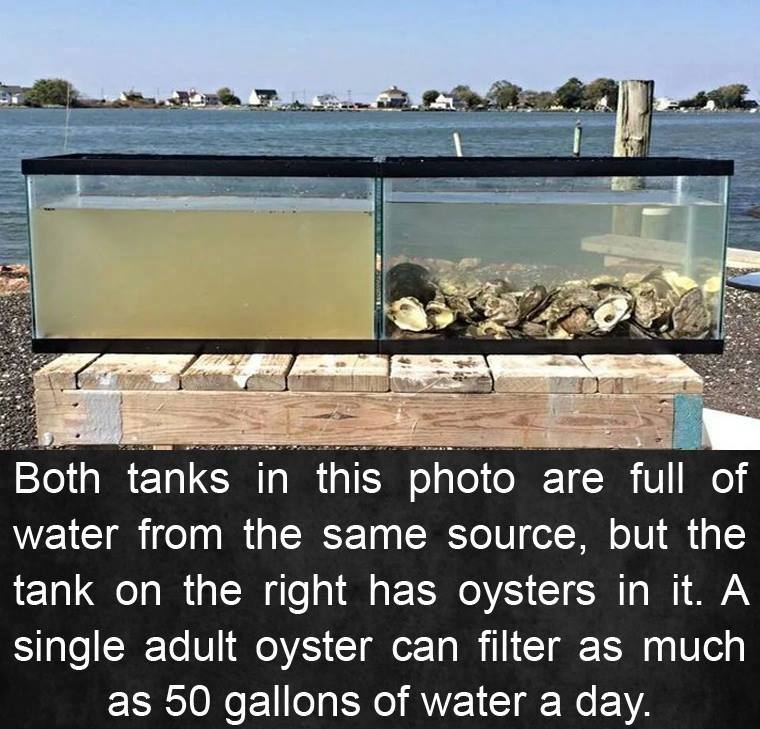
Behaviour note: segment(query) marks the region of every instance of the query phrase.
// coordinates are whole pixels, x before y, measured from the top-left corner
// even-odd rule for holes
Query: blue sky
[[[0,82],[27,84],[43,76],[65,76],[87,95],[114,95],[133,86],[148,95],[189,87],[210,91],[227,84],[246,97],[253,86],[276,87],[284,100],[325,91],[366,100],[393,83],[418,96],[427,88],[447,89],[462,82],[484,92],[494,79],[507,78],[526,88],[554,88],[573,74],[586,81],[601,75],[617,78],[655,78],[657,95],[686,96],[697,90],[737,81],[748,83],[754,97],[760,97],[760,1],[646,0],[627,4],[612,0],[522,0],[518,2],[487,0],[246,0],[0,0]]]

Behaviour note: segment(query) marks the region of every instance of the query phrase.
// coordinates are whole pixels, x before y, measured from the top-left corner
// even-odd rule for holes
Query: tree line
[[[568,109],[596,109],[605,99],[607,108],[613,110],[617,107],[618,82],[610,78],[600,77],[586,84],[576,77],[572,77],[554,91],[538,91],[525,89],[507,80],[496,80],[483,96],[468,85],[462,84],[456,86],[446,94],[455,97],[463,107],[474,110],[493,106],[499,109],[525,108],[546,109],[557,107]],[[25,103],[30,106],[83,106],[81,94],[68,80],[58,78],[38,79],[26,95]],[[748,86],[740,82],[719,87],[710,91],[700,91],[690,98],[679,101],[678,106],[685,109],[703,109],[709,100],[719,109],[736,109],[747,107]],[[240,100],[229,87],[222,87],[217,92],[222,105],[240,105]],[[422,98],[423,106],[428,109],[442,92],[431,89],[424,92]]]
[[[602,105],[611,110],[617,108],[618,81],[603,76],[585,84],[576,77],[572,77],[554,91],[540,91],[525,89],[507,80],[496,80],[483,96],[468,85],[460,84],[444,94],[454,97],[466,109],[480,109],[491,106],[501,109],[525,108],[544,109],[554,108],[594,110]],[[737,83],[719,87],[708,92],[700,91],[694,97],[677,102],[680,108],[704,108],[708,101],[714,101],[717,108],[724,109],[745,108],[748,85]],[[441,93],[438,89],[430,89],[423,93],[422,100],[424,108],[430,108]]]

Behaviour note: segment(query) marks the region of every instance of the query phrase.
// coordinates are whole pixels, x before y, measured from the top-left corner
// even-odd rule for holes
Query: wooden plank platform
[[[701,415],[701,379],[675,356],[612,355],[568,356],[522,355],[467,356],[375,355],[312,356],[266,355],[187,356],[65,355],[46,366],[35,377],[38,435],[41,445],[212,445],[410,446],[559,448],[564,447],[699,448],[696,431]]]
[[[181,375],[182,389],[189,390],[221,391],[238,390],[271,391],[284,391],[287,387],[287,375],[294,357],[288,354],[251,354],[249,355],[200,355]]]
[[[487,393],[492,391],[492,378],[484,356],[462,355],[403,355],[393,357],[391,367],[391,388],[394,392],[423,394],[438,393]]]
[[[358,354],[360,355],[300,355],[296,360],[288,376],[288,390],[299,392],[386,392],[389,388],[389,363],[387,355]]]
[[[587,355],[582,358],[583,363],[597,379],[599,393],[620,394],[660,393],[664,394],[687,393],[702,394],[703,386],[701,377],[674,355]]]
[[[563,393],[570,394],[595,393],[597,389],[597,379],[576,355],[489,355],[488,363],[493,375],[495,392],[530,393]]]

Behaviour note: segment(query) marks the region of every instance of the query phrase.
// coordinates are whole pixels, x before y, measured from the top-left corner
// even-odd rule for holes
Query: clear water
[[[574,123],[580,118],[584,126],[583,155],[610,155],[614,130],[614,115],[558,113],[511,114],[507,113],[436,114],[426,113],[259,113],[243,111],[129,110],[75,110],[71,111],[67,152],[199,153],[224,154],[432,155],[453,153],[451,134],[457,128],[462,135],[466,155],[565,155],[571,150]],[[730,113],[722,114],[655,114],[652,154],[733,158],[737,162],[731,197],[729,245],[760,250],[760,219],[746,216],[747,209],[760,204],[760,114]],[[0,109],[0,262],[26,260],[27,238],[23,179],[20,173],[20,158],[64,153],[64,111],[55,109],[36,110]]]

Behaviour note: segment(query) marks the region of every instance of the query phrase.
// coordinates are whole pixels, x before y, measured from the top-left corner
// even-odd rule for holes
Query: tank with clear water
[[[445,338],[560,341],[614,339],[708,340],[720,338],[726,215],[727,177],[595,178],[571,178],[387,179],[384,201],[385,307],[384,336],[391,338]]]
[[[47,351],[240,351],[523,351],[718,351],[722,336],[722,304],[729,161],[666,159],[629,160],[597,159],[430,158],[426,159],[155,157],[145,156],[73,155],[24,161],[29,204],[35,348]]]

